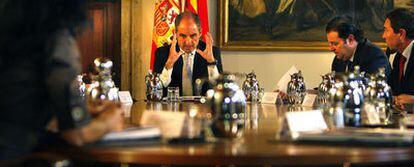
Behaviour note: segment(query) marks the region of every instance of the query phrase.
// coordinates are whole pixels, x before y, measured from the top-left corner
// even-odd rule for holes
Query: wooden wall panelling
[[[132,59],[132,79],[131,77],[132,83],[132,94],[135,99],[145,99],[145,93],[146,89],[144,79],[146,73],[148,69],[144,63],[149,64],[143,61],[144,57],[148,55],[143,55],[141,47],[145,41],[147,43],[151,41],[146,41],[143,37],[143,33],[148,33],[143,31],[143,27],[144,25],[143,20],[144,20],[143,16],[143,12],[152,12],[154,9],[149,10],[143,8],[143,0],[132,0],[132,4],[131,9],[132,9],[131,16],[132,14],[131,21],[131,42],[132,50],[131,55]]]
[[[132,1],[130,0],[122,0],[121,5],[121,58],[121,82],[120,89],[123,90],[131,90],[131,73],[132,75],[131,68],[132,65],[131,60],[131,48],[132,50],[131,43],[131,11],[132,13],[131,5]]]

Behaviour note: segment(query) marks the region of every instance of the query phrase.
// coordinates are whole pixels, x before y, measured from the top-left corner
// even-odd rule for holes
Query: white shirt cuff
[[[210,80],[218,78],[219,74],[220,76],[218,69],[216,65],[212,66],[207,66],[208,70],[209,81]]]
[[[160,76],[161,81],[164,87],[168,87],[168,85],[169,85],[171,81],[171,77],[173,68],[169,69],[169,70],[164,67],[162,72]]]

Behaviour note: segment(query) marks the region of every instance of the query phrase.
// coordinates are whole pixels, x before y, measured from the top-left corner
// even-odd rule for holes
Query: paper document
[[[276,104],[276,103],[278,96],[279,93],[277,92],[265,92],[261,100],[261,103],[268,104]]]
[[[412,144],[414,135],[414,131],[412,130],[389,129],[355,128],[344,128],[346,129],[341,129],[330,131],[323,132],[319,133],[310,133],[302,132],[294,139],[298,141],[311,141],[328,142],[341,143],[339,142],[352,143],[359,143],[392,144],[397,144],[395,145],[404,144]]]
[[[129,91],[119,91],[118,93],[119,99],[121,103],[133,103],[133,100],[131,96]]]
[[[185,102],[189,101],[187,102],[199,102],[202,97],[203,96],[181,96],[180,99],[181,101]]]
[[[277,84],[277,86],[279,90],[285,92],[286,94],[287,90],[287,86],[291,78],[290,75],[296,73],[300,71],[294,66],[292,66],[282,77]]]
[[[309,107],[313,107],[315,105],[316,97],[317,99],[317,94],[306,94],[304,99],[302,103],[302,106]]]
[[[160,128],[162,133],[163,137],[170,138],[180,137],[182,133],[183,128],[186,116],[187,116],[186,112],[168,111],[150,111],[146,110],[148,111],[144,111],[141,121],[141,125],[146,126],[155,126]]]
[[[107,134],[102,137],[101,141],[113,141],[132,140],[140,140],[147,139],[160,138],[161,136],[161,132],[159,128],[155,127],[131,127],[133,128],[128,128],[118,132],[112,132]]]

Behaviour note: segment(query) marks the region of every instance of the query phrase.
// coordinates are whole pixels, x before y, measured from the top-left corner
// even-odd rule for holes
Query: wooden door
[[[115,82],[116,86],[120,86],[121,67],[120,42],[120,27],[121,29],[120,20],[120,0],[95,0],[88,3],[87,11],[88,17],[88,25],[83,31],[77,38],[78,43],[81,51],[82,73],[88,73],[90,65],[96,57],[105,57],[110,59],[114,62],[113,73],[113,79]]]

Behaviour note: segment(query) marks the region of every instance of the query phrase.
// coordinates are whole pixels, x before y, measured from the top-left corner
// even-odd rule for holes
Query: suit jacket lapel
[[[353,66],[358,65],[359,67],[363,58],[362,56],[364,56],[362,52],[361,54],[361,50],[364,50],[360,48],[364,47],[364,45],[366,45],[369,41],[365,39],[364,41],[358,44],[354,55],[353,62],[352,61]]]
[[[414,69],[413,70],[414,66],[414,46],[413,49],[411,51],[410,57],[408,61],[406,70],[405,71],[403,81],[404,79],[404,83],[406,83],[408,78],[409,77],[411,76]]]
[[[181,92],[182,84],[182,75],[183,61],[182,56],[180,56],[174,65],[173,70],[173,75],[174,73],[178,76],[176,76],[177,80],[176,80],[179,86],[180,86],[180,90]]]
[[[335,57],[332,64],[332,70],[338,72],[345,72],[346,68],[346,61],[344,61],[340,60]]]

